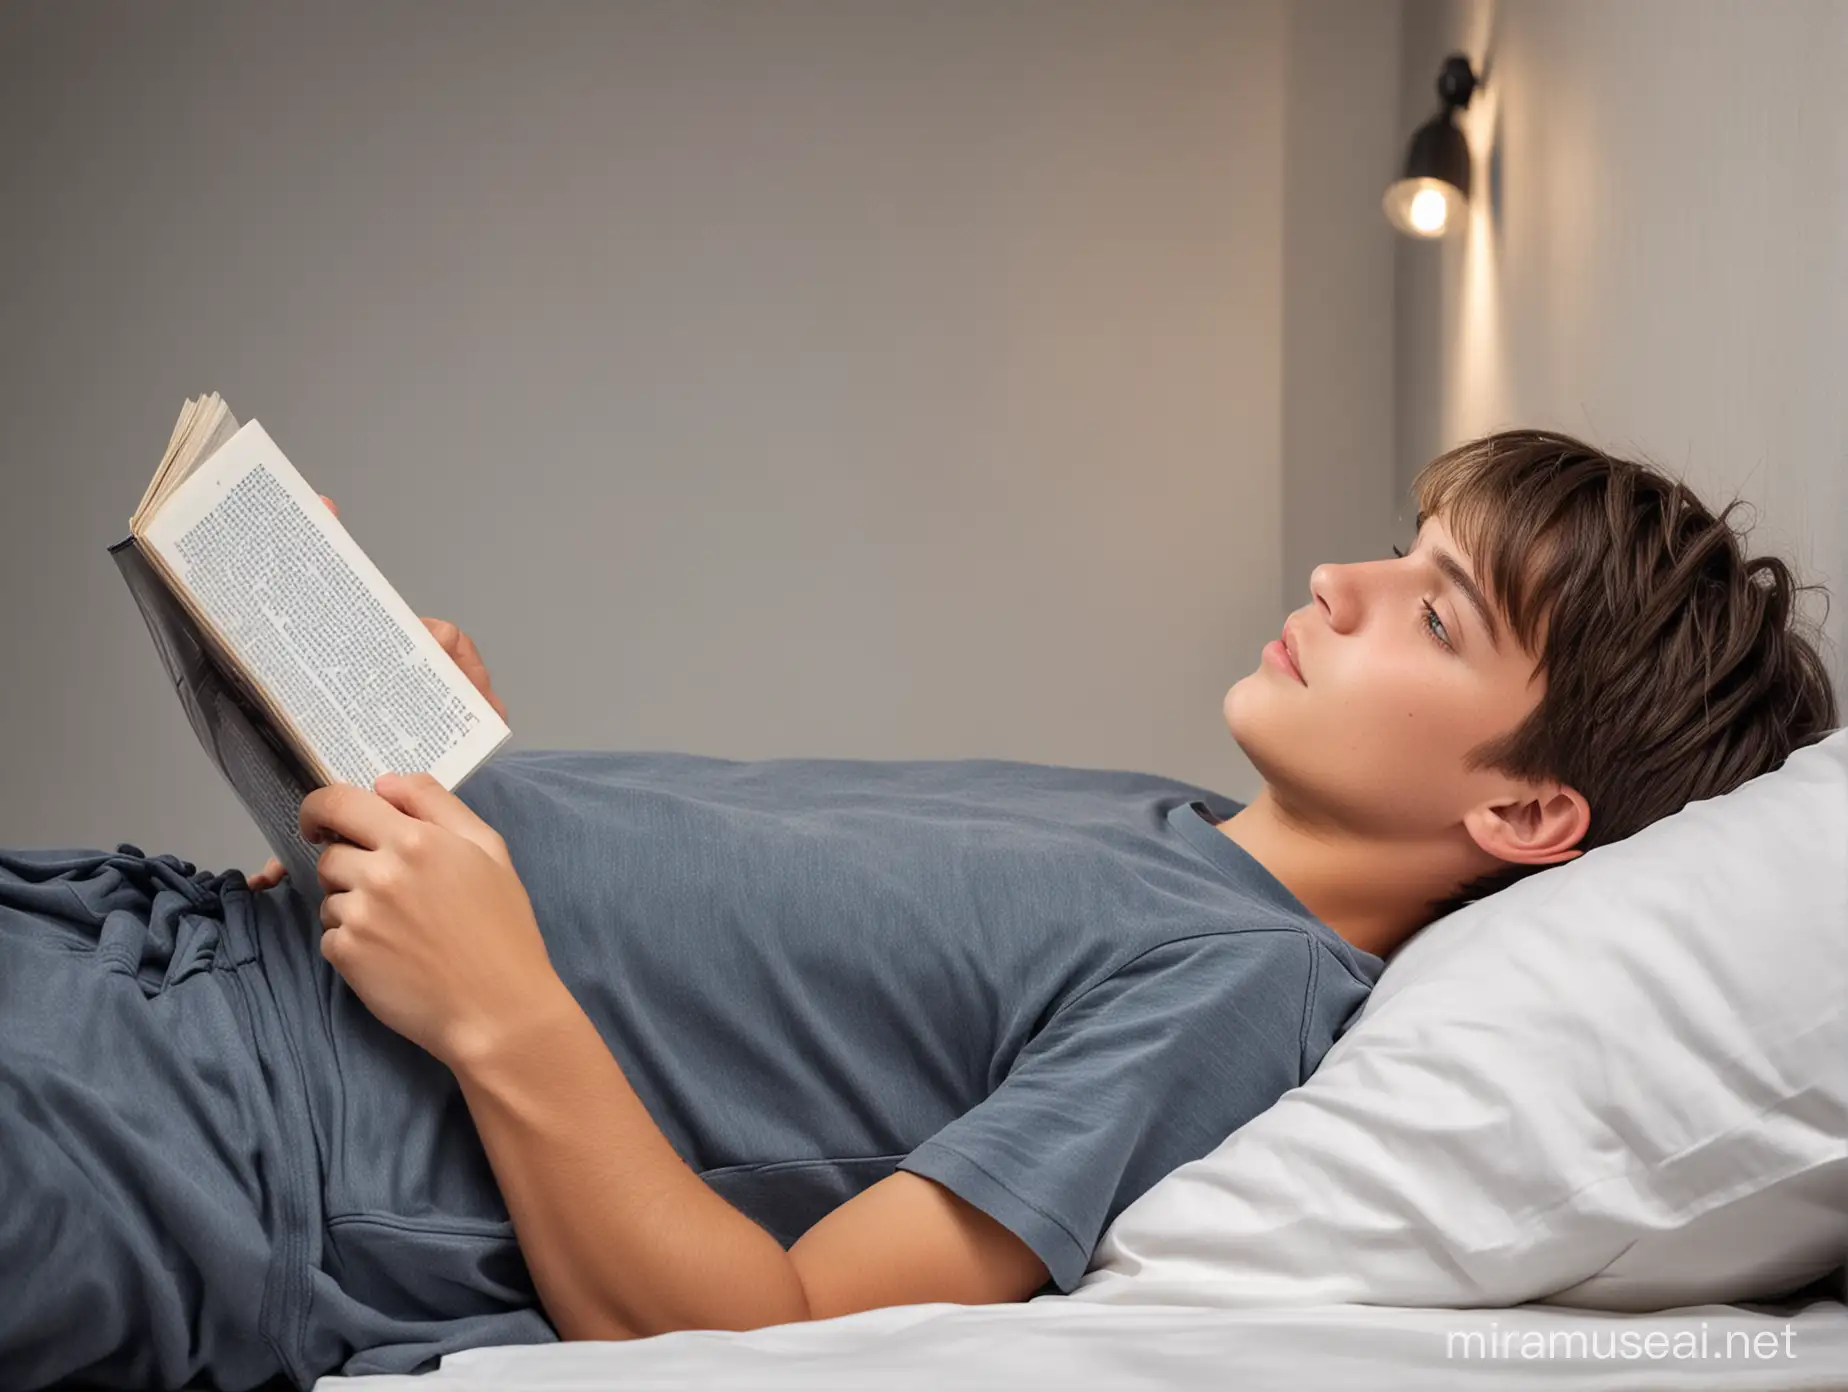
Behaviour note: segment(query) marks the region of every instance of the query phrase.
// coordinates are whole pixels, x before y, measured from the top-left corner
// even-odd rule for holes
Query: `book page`
[[[131,534],[140,532],[143,520],[157,512],[164,501],[203,460],[230,439],[240,426],[218,394],[214,393],[205,397],[188,400],[176,422],[166,451],[130,521]]]
[[[254,419],[189,474],[144,527],[145,541],[234,657],[271,701],[324,780],[368,787],[386,771],[427,771],[452,790],[509,738],[511,732]]]

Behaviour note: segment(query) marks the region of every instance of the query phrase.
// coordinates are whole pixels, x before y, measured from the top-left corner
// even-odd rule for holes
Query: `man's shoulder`
[[[1085,986],[1085,991],[1112,983],[1160,980],[1191,995],[1222,998],[1259,987],[1274,988],[1282,976],[1300,980],[1316,971],[1317,943],[1304,925],[1254,917],[1250,922],[1176,927],[1125,951]]]

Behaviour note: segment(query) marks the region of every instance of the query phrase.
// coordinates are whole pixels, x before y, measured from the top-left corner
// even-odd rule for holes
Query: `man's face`
[[[1533,656],[1522,650],[1479,580],[1473,564],[1438,517],[1430,517],[1407,555],[1357,563],[1319,565],[1309,578],[1313,602],[1289,615],[1287,626],[1303,682],[1267,658],[1229,689],[1223,707],[1228,728],[1283,806],[1314,824],[1380,839],[1422,840],[1448,834],[1469,808],[1496,797],[1511,786],[1505,774],[1464,770],[1463,755],[1477,744],[1512,731],[1540,702],[1546,685]],[[1439,555],[1449,556],[1477,589],[1496,627],[1496,638],[1459,579],[1446,574]]]

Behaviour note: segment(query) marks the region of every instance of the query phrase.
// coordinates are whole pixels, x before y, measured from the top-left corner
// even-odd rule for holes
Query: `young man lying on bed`
[[[1740,785],[1836,724],[1835,696],[1814,647],[1794,630],[1792,579],[1672,480],[1559,435],[1516,431],[1461,446],[1418,478],[1419,532],[1408,553],[1314,569],[1308,601],[1223,704],[1228,729],[1264,779],[1250,805],[1158,775],[994,761],[729,760],[671,753],[514,752],[493,761],[453,795],[419,776],[317,790],[300,808],[304,833],[323,840],[319,923],[272,863],[250,881],[137,851],[0,853],[0,1193],[0,1364],[18,1386],[70,1374],[149,1386],[413,1369],[468,1346],[766,1326],[902,1303],[1011,1301],[1075,1286],[1108,1222],[1165,1173],[1207,1151],[1310,1074],[1403,940],[1446,910]],[[498,702],[475,647],[450,625],[432,625],[486,695]]]

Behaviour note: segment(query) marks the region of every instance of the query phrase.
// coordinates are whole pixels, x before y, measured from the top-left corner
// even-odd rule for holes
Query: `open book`
[[[191,725],[302,895],[318,903],[317,852],[298,832],[299,803],[314,788],[341,781],[367,788],[384,772],[428,772],[452,791],[510,738],[511,731],[254,419],[241,427],[214,393],[185,404],[162,460],[129,523],[130,536],[108,548],[135,598]]]

